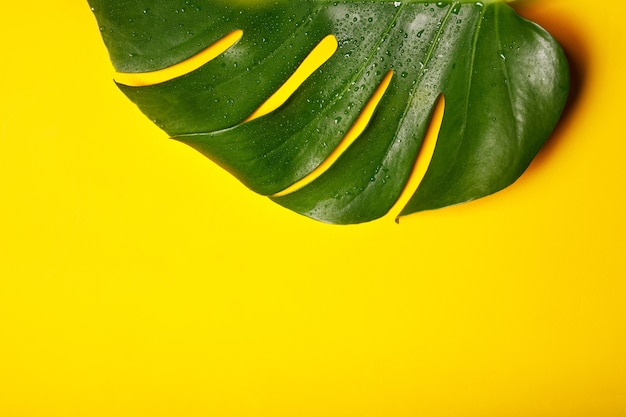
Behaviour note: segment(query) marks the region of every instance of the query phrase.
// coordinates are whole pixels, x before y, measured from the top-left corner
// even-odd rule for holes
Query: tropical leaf
[[[504,1],[363,1],[291,0],[287,1],[163,0],[89,0],[116,71],[158,77],[149,84],[119,81],[118,86],[149,117],[174,138],[192,146],[236,176],[247,187],[298,213],[329,223],[355,223],[369,221],[385,215],[398,200],[412,172],[436,103],[443,96],[445,109],[434,153],[419,187],[402,210],[401,215],[448,206],[485,196],[509,186],[522,174],[557,124],[568,94],[568,65],[562,49],[546,31],[521,17]],[[321,48],[331,52],[284,103],[271,104],[276,92],[290,79],[307,56]],[[213,44],[214,57],[200,67],[170,79],[158,79],[159,70],[184,63]],[[362,128],[354,130],[360,116]]]

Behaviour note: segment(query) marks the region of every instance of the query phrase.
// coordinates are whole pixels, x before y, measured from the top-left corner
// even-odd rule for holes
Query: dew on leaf
[[[218,131],[213,126],[219,127],[219,134],[224,143],[234,139],[236,143],[248,142],[253,149],[260,141],[257,134],[247,134],[260,126],[270,126],[266,129],[268,138],[274,140],[269,136],[288,135],[292,129],[284,129],[291,121],[301,117],[312,135],[297,137],[289,137],[290,143],[281,152],[288,148],[288,153],[297,149],[299,155],[307,156],[305,150],[315,146],[318,151],[323,148],[330,152],[337,145],[329,139],[332,135],[342,137],[355,116],[363,106],[370,89],[384,71],[389,71],[400,76],[399,84],[408,88],[398,94],[398,88],[392,91],[399,97],[385,103],[385,107],[372,122],[373,129],[368,132],[378,132],[374,128],[387,124],[387,131],[394,132],[394,115],[400,115],[394,109],[406,109],[401,100],[408,96],[411,104],[422,107],[422,103],[432,102],[437,95],[441,94],[443,85],[452,100],[460,87],[467,81],[477,80],[475,85],[486,87],[493,85],[497,87],[509,84],[513,92],[517,83],[532,84],[518,79],[527,76],[534,79],[547,76],[536,72],[528,66],[523,67],[524,72],[512,74],[509,82],[498,72],[491,73],[490,68],[502,68],[504,60],[522,56],[518,45],[513,42],[505,45],[502,50],[497,50],[491,43],[485,54],[485,64],[474,68],[481,68],[481,74],[472,71],[472,67],[468,68],[456,54],[466,48],[476,47],[468,37],[462,24],[467,24],[472,18],[478,25],[484,16],[475,8],[479,7],[487,9],[492,7],[492,1],[465,0],[461,1],[441,0],[428,3],[397,1],[335,2],[331,4],[323,2],[314,7],[306,0],[271,1],[272,7],[276,6],[276,14],[271,15],[250,10],[242,11],[238,0],[216,2],[214,11],[216,16],[203,16],[202,19],[207,20],[207,33],[216,28],[231,27],[227,22],[249,25],[252,36],[239,46],[249,47],[254,43],[249,56],[237,51],[217,57],[215,62],[203,74],[204,78],[200,83],[190,84],[189,89],[193,101],[197,92],[192,89],[210,90],[197,113],[203,113],[198,119],[203,123],[204,115],[211,114],[216,119],[223,117],[224,121],[219,120],[203,130],[195,129],[206,133],[206,138],[210,139],[210,135]],[[245,129],[226,129],[239,119],[238,112],[248,112],[252,105],[245,93],[250,92],[259,100],[271,89],[267,84],[270,79],[278,85],[278,79],[283,80],[294,69],[316,37],[321,36],[321,32],[334,33],[342,49],[327,60],[323,70],[317,70],[311,75],[308,84],[303,84],[302,94],[285,105],[284,112],[275,112]],[[370,197],[366,194],[386,184],[385,189],[390,190],[398,185],[398,178],[402,177],[396,170],[396,165],[391,159],[387,162],[394,170],[393,181],[385,169],[379,173],[380,165],[374,173],[371,169],[380,160],[370,159],[369,149],[364,146],[358,153],[346,154],[346,162],[352,157],[356,161],[347,174],[347,181],[320,197],[315,196],[317,203],[324,203],[333,197],[343,199],[344,193],[351,194],[366,193],[362,210],[359,206],[354,210],[355,216],[342,217],[344,214],[333,212],[335,206],[341,211],[343,202],[330,202],[328,211],[325,207],[319,213],[315,211],[315,216],[330,222],[359,222],[367,220],[361,214],[367,215],[372,205],[377,206],[380,200],[386,200],[388,195]],[[204,29],[194,24],[183,15],[195,14],[195,0],[183,0],[184,7],[170,8],[164,11],[169,13],[169,23],[161,24],[161,18],[166,21],[164,16],[160,15],[154,19],[138,19],[142,12],[141,6],[136,9],[135,22],[128,15],[121,15],[119,23],[128,27],[118,31],[125,36],[124,42],[130,41],[139,43],[138,48],[122,49],[122,59],[132,62],[139,59],[128,59],[136,54],[144,60],[142,49],[151,30],[160,33],[153,23],[166,29],[174,29],[183,21],[187,26],[177,32],[177,39],[170,39],[174,43],[180,41],[189,42],[189,37],[198,36]],[[176,112],[164,99],[163,114],[153,120],[159,125],[171,127],[170,114],[177,116]],[[272,177],[275,173],[274,168],[278,167],[277,175],[282,172],[278,166],[284,164],[292,168],[289,164],[299,163],[287,157],[277,158],[267,172],[261,172],[261,176]],[[506,122],[507,114],[501,113],[495,106],[484,120],[493,121],[496,127]],[[250,178],[254,190],[258,176],[254,169],[234,169],[246,179]],[[183,92],[184,78],[163,87],[174,95]],[[297,206],[298,193],[294,191],[294,196],[279,202],[287,207]],[[402,148],[411,141],[408,137],[401,136],[395,139],[394,146]],[[110,27],[118,28],[108,20],[104,20],[100,29],[107,38]],[[221,141],[206,141],[207,155],[212,153],[211,147],[219,148]],[[417,203],[409,207],[407,213],[418,211],[424,209],[418,199]],[[471,99],[479,104],[469,103],[480,110],[482,95],[472,95]],[[475,40],[480,45],[484,31],[493,29],[486,24]],[[413,124],[419,117],[415,114],[411,114],[402,121]],[[262,148],[254,157],[270,158],[264,152],[269,148]],[[138,103],[152,113],[154,106],[150,103]],[[282,36],[284,40],[277,49],[274,36]],[[187,107],[182,106],[180,118],[188,118]],[[442,27],[441,17],[444,13],[450,26]],[[523,41],[530,41],[534,32],[528,30],[528,38]],[[313,213],[313,209],[301,209],[304,214]],[[405,15],[401,15],[402,7],[410,9]],[[365,163],[358,166],[357,162],[368,162],[367,169],[363,169]],[[153,57],[145,56],[145,62],[153,61]],[[242,64],[241,71],[232,71],[238,67],[238,63]],[[508,68],[511,62],[506,62],[507,70],[512,71],[516,68]],[[179,137],[188,135],[182,132],[175,132]],[[368,22],[367,26],[360,24],[365,18]],[[205,135],[204,133],[193,138],[194,141]],[[468,119],[467,124],[477,123],[472,119]],[[501,31],[514,30],[502,26]],[[479,146],[482,142],[479,138],[474,139]],[[298,115],[293,118],[285,118],[285,115]],[[258,133],[265,134],[264,129],[257,129]],[[158,0],[149,0],[154,4],[160,4]],[[445,34],[435,32],[445,28]],[[149,11],[146,7],[142,14],[147,15]],[[211,90],[207,88],[208,83],[212,80]],[[332,173],[338,172],[342,164],[337,164],[337,170]],[[317,193],[315,186],[308,188]],[[328,8],[327,13],[317,11]],[[427,105],[422,113],[426,114],[428,110]],[[251,68],[255,70],[254,75],[249,72]],[[468,16],[460,12],[467,10]],[[237,57],[238,62],[234,62],[233,56]],[[158,66],[164,63],[154,61]],[[374,144],[378,137],[371,139]],[[325,91],[317,91],[322,86]],[[162,109],[153,112],[157,115]],[[192,74],[187,80],[194,79]],[[424,35],[426,28],[430,32]],[[161,45],[149,45],[154,48]],[[226,167],[231,161],[225,161]],[[503,13],[510,13],[503,8]],[[489,188],[490,192],[498,190]],[[317,14],[310,12],[315,9]],[[368,186],[370,181],[375,184]],[[263,36],[267,37],[271,42],[266,40]],[[346,117],[345,123],[341,117]],[[205,42],[199,38],[198,42]],[[424,207],[429,204],[427,200]],[[436,42],[441,39],[441,44]]]

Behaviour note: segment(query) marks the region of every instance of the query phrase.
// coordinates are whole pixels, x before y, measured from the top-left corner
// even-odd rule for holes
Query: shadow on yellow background
[[[195,151],[169,139],[137,110],[111,83],[113,72],[87,2],[65,0],[30,6],[9,2],[0,16],[3,61],[0,76],[0,415],[12,417],[143,416],[298,417],[577,416],[613,417],[626,415],[626,297],[625,142],[622,135],[625,59],[620,51],[625,40],[620,14],[608,5],[596,6],[580,0],[537,0],[519,5],[519,12],[544,26],[560,40],[572,61],[576,90],[564,120],[537,159],[517,183],[496,195],[468,204],[410,216],[397,225],[388,219],[354,227],[327,226],[298,216],[253,193]]]

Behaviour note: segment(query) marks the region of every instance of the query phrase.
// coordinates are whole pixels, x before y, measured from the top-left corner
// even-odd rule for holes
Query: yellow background
[[[195,151],[167,138],[112,85],[112,68],[86,1],[37,1],[4,3],[0,15],[0,362],[0,415],[10,417],[146,416],[297,417],[591,416],[626,417],[626,178],[624,21],[620,2],[592,2],[580,0],[538,0],[524,3],[519,12],[549,29],[566,48],[574,67],[576,99],[555,134],[524,176],[513,186],[485,200],[406,218],[399,226],[389,219],[355,227],[326,226],[294,214],[249,191]]]

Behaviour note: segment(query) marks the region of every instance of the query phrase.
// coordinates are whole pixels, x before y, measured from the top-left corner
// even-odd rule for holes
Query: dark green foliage
[[[232,173],[253,191],[272,196],[305,176],[325,159],[345,135],[389,69],[395,74],[366,129],[329,169],[311,183],[288,195],[271,198],[281,205],[312,218],[331,223],[355,223],[373,220],[386,214],[400,196],[412,169],[438,96],[445,96],[445,112],[435,151],[424,179],[400,215],[447,206],[486,196],[511,184],[522,174],[557,124],[568,94],[568,64],[560,47],[546,31],[517,15],[511,7],[500,1],[477,2],[455,1],[324,1],[302,0],[251,2],[163,0],[89,0],[116,69],[125,72],[144,72],[163,68],[187,59],[233,30],[244,30],[240,41],[220,56],[187,75],[157,85],[145,87],[120,86],[123,92],[172,137],[189,144]],[[336,53],[304,82],[283,106],[259,119],[241,123],[285,81],[320,40],[331,33],[340,45]]]

